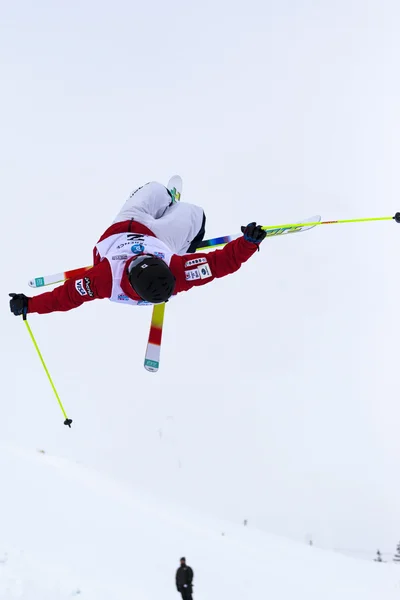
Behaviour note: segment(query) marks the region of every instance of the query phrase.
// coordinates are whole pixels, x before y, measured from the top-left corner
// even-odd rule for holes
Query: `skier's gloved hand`
[[[256,222],[251,222],[246,226],[242,226],[241,229],[245,239],[250,242],[258,245],[265,239],[266,235],[266,231],[262,229],[262,226],[256,224]]]
[[[30,299],[23,294],[19,294],[11,293],[8,295],[11,297],[10,304],[10,309],[12,313],[16,316],[20,316],[21,315],[26,316],[28,309],[28,300]]]

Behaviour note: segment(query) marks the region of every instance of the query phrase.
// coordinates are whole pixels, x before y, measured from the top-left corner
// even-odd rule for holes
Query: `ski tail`
[[[160,361],[161,346],[165,309],[165,303],[162,304],[154,305],[153,309],[148,341],[144,362],[144,368],[150,372],[158,372]]]
[[[33,288],[38,288],[50,285],[54,285],[59,283],[63,283],[65,280],[85,274],[92,266],[87,266],[50,275],[39,277],[32,279],[28,282],[28,285]]]
[[[173,202],[177,202],[180,201],[182,192],[183,184],[182,178],[178,175],[176,175],[171,177],[167,185],[167,187],[173,199]]]

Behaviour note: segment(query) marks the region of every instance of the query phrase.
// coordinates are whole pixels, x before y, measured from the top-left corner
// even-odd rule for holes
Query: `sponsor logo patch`
[[[84,279],[86,292],[87,292],[90,297],[93,297],[94,295],[94,293],[91,288],[91,282],[89,277],[85,277]]]
[[[132,233],[128,233],[127,235],[127,239],[132,243],[144,243],[144,235],[142,234]]]
[[[127,246],[132,244],[136,246],[137,245],[143,245],[145,240],[145,238],[143,234],[128,233],[126,237],[127,241],[118,245],[116,250],[119,250]],[[132,252],[134,252],[133,249]]]
[[[154,257],[161,259],[164,259],[165,258],[165,254],[161,252],[154,252]]]
[[[185,273],[185,279],[188,281],[196,280],[201,278],[198,267],[197,269],[186,270]]]
[[[83,279],[82,279],[75,281],[75,287],[78,293],[82,296],[86,296],[87,294],[86,289],[85,291]]]
[[[117,297],[118,301],[129,301],[129,297],[125,294],[121,293],[120,295],[119,293]]]
[[[140,243],[136,243],[131,246],[131,252],[135,254],[139,254],[143,253],[145,248],[143,244]]]
[[[207,262],[207,258],[203,257],[199,258],[190,260],[185,263],[185,268],[197,265],[202,264]]]
[[[212,273],[208,263],[205,264],[198,268],[200,275],[201,279],[212,277]]]
[[[112,260],[127,260],[128,256],[129,255],[123,254],[119,255],[112,256]]]

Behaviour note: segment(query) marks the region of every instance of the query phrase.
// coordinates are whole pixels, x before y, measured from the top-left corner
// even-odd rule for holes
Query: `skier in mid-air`
[[[200,245],[205,233],[205,214],[200,207],[184,202],[176,202],[169,189],[157,182],[151,182],[136,190],[125,203],[113,223],[100,238],[93,251],[93,266],[82,275],[70,278],[61,286],[31,298],[21,294],[11,294],[10,307],[12,313],[17,316],[32,313],[46,314],[56,311],[68,311],[92,300],[108,298],[115,302],[134,305],[157,304],[168,301],[171,296],[233,273],[255,253],[260,243],[266,236],[266,231],[254,222],[241,229],[243,236],[227,244],[223,249],[205,253],[194,253]]]

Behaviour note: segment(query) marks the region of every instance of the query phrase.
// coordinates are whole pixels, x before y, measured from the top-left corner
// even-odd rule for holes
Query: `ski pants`
[[[156,182],[151,182],[135,190],[125,203],[113,223],[129,220],[133,220],[147,227],[158,239],[166,244],[172,252],[179,255],[194,252],[204,236],[205,230],[205,215],[203,210],[198,206],[182,202],[172,203],[172,198],[166,187]]]
[[[191,588],[184,588],[180,591],[183,600],[193,600],[192,591],[189,589]]]

